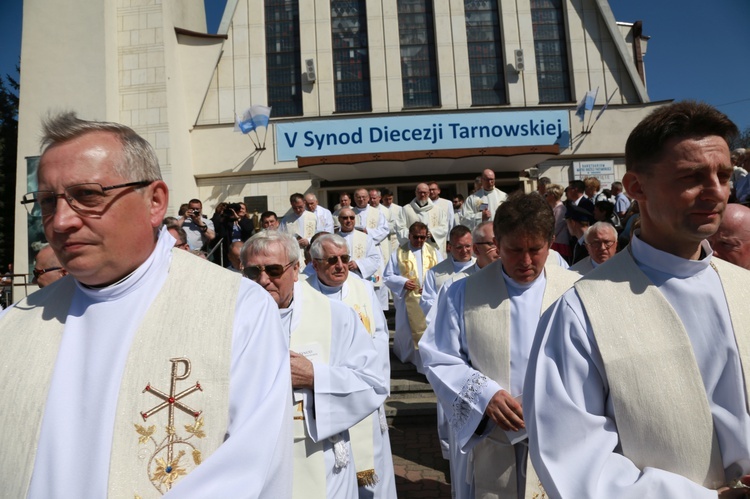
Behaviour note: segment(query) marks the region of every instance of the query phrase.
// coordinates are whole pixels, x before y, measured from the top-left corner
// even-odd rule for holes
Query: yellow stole
[[[416,259],[409,247],[409,242],[398,249],[397,257],[400,275],[416,282],[419,287],[414,290],[405,292],[404,300],[415,349],[418,349],[418,343],[426,327],[426,319],[424,313],[419,305],[423,283],[419,278]],[[429,270],[438,263],[437,253],[434,247],[428,244],[424,244],[422,248],[422,278],[424,278]]]
[[[639,468],[652,467],[676,473],[708,488],[716,489],[725,482],[723,465],[710,409],[701,376],[689,338],[680,318],[658,289],[640,269],[628,251],[622,251],[589,273],[575,287],[591,324],[604,364],[616,418],[621,452]],[[750,382],[750,314],[746,311],[750,299],[750,273],[714,257],[712,262],[722,282],[742,366],[746,392]],[[612,308],[611,303],[626,304]]]

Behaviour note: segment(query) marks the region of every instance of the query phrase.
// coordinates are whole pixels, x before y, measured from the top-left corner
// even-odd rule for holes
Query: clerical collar
[[[416,248],[409,242],[408,241],[408,246],[410,251],[413,252],[417,252],[422,250],[422,248]]]
[[[474,260],[472,259],[469,260],[465,262],[458,262],[454,260],[452,256],[451,255],[451,260],[453,264],[454,270],[455,271],[457,272],[465,269],[469,267],[474,264]]]
[[[318,278],[318,281],[321,293],[328,296],[339,294],[342,290],[343,284],[336,286],[329,286],[325,284]]]
[[[713,254],[709,244],[705,240],[701,242],[701,255],[699,260],[689,260],[657,249],[643,241],[635,234],[631,240],[629,249],[633,257],[639,266],[644,266],[660,272],[672,275],[678,278],[685,278],[693,276],[709,268]]]
[[[428,203],[428,201],[426,201],[422,203],[421,204],[419,200],[416,200],[416,202],[417,206],[421,207],[425,207]]]
[[[115,282],[110,284],[98,286],[93,286],[82,283],[79,284],[86,288],[92,290],[98,290],[105,289],[116,286],[124,282],[136,273],[136,269],[122,278]]]
[[[541,282],[545,282],[544,273],[544,269],[533,281],[526,283],[520,283],[516,281],[506,273],[504,268],[501,263],[502,275],[507,287],[522,290],[526,290],[532,288],[536,284]]]

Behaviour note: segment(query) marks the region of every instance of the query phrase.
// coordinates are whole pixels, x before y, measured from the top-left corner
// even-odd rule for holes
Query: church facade
[[[75,109],[81,118],[115,121],[131,126],[155,146],[170,193],[170,215],[191,198],[200,198],[209,217],[218,202],[246,201],[251,211],[274,210],[281,216],[289,209],[288,196],[295,192],[314,192],[324,206],[332,208],[340,192],[362,186],[391,188],[399,204],[409,203],[417,181],[437,180],[445,196],[468,195],[475,177],[486,167],[494,170],[501,190],[533,190],[540,175],[562,184],[594,174],[606,185],[624,174],[624,143],[631,129],[658,104],[649,102],[643,60],[647,40],[639,23],[617,23],[606,0],[254,0],[228,0],[217,34],[207,34],[203,0],[104,0],[100,2],[25,0],[22,43],[17,198],[33,188],[33,174],[39,151],[40,118],[52,110]],[[27,221],[25,209],[16,206],[16,268],[27,268],[34,229]],[[270,121],[245,134],[235,130],[235,119],[253,105],[271,106]],[[575,110],[589,92],[590,104],[580,119]]]

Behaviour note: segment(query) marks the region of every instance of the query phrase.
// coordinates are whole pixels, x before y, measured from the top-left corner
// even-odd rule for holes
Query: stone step
[[[385,407],[386,417],[390,425],[398,421],[402,423],[408,421],[411,423],[418,423],[424,421],[434,421],[436,416],[436,406],[437,400],[433,393],[432,398],[408,399],[396,399],[390,398],[386,400]]]

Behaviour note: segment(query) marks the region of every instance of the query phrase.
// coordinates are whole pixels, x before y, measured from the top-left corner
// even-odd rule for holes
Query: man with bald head
[[[495,188],[495,174],[491,169],[487,169],[482,172],[481,178],[481,188],[468,197],[462,208],[461,224],[473,229],[481,222],[494,220],[494,215],[499,205],[507,199],[507,195],[502,191]]]
[[[360,230],[355,229],[356,217],[354,211],[350,208],[341,208],[338,218],[340,226],[339,235],[346,241],[351,259],[347,265],[349,271],[356,273],[359,277],[373,282],[382,281],[382,268],[384,267],[382,257],[379,249],[368,235]]]
[[[447,253],[446,248],[446,244],[448,237],[448,227],[447,214],[436,206],[429,197],[429,186],[425,183],[421,183],[416,186],[415,193],[415,198],[407,205],[403,206],[401,216],[397,222],[397,228],[399,240],[402,246],[409,241],[409,228],[416,222],[420,222],[426,225],[428,230],[428,242],[438,249],[443,259]]]
[[[743,205],[733,203],[727,205],[723,218],[718,230],[709,240],[715,256],[743,268],[750,270],[750,208]]]
[[[609,222],[596,222],[584,233],[584,244],[588,251],[589,255],[576,263],[569,269],[583,275],[592,270],[612,257],[617,252],[617,242],[618,234],[614,227]]]
[[[47,245],[38,252],[36,258],[36,263],[33,272],[34,277],[32,283],[36,284],[41,288],[49,285],[67,275],[67,271],[62,266],[51,247]]]
[[[319,205],[316,195],[312,193],[309,193],[304,196],[304,199],[307,210],[315,214],[318,221],[318,232],[324,232],[333,233],[334,229],[334,223],[332,213],[327,209]]]

